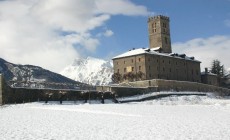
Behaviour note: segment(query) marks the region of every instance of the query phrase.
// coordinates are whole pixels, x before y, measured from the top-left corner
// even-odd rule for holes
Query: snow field
[[[56,102],[51,102],[47,104],[40,102],[12,105],[7,105],[0,107],[0,133],[1,139],[20,139],[31,140],[35,139],[44,140],[49,140],[53,139],[57,140],[70,139],[74,140],[78,139],[83,140],[89,139],[96,140],[134,140],[173,139],[179,140],[194,139],[211,139],[215,140],[217,139],[226,140],[230,139],[230,99],[221,99],[197,96],[186,96],[176,97],[174,96],[145,102],[124,104],[99,104],[99,102],[92,101],[91,104],[82,104],[78,101],[75,105],[73,102],[64,102],[63,106]]]

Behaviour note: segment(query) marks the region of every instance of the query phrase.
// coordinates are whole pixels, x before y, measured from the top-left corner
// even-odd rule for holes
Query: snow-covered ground
[[[131,139],[140,140],[167,139],[184,140],[188,139],[229,140],[230,138],[230,99],[225,99],[201,96],[184,96],[178,97],[174,96],[155,100],[137,103],[119,104],[114,104],[110,102],[107,104],[99,104],[99,102],[93,101],[89,104],[83,104],[80,102],[64,102],[63,106],[56,102],[51,102],[47,104],[40,102],[12,105],[0,106],[0,139],[26,139],[31,140],[35,139],[56,140],[70,139],[77,140],[86,140],[90,139],[95,140],[127,140]]]

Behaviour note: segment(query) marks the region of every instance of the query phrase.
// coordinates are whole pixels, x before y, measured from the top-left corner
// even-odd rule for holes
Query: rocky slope
[[[40,88],[80,88],[78,87],[82,85],[80,82],[77,82],[61,75],[42,68],[37,66],[29,65],[18,65],[8,62],[3,59],[0,58],[0,73],[4,75],[4,78],[10,86],[15,87],[21,87]]]

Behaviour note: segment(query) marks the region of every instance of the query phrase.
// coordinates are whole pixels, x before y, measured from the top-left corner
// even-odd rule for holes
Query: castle
[[[189,57],[183,54],[172,53],[170,33],[169,17],[158,15],[159,16],[149,17],[148,20],[149,46],[149,48],[145,48],[133,49],[128,51],[113,58],[114,74],[118,74],[122,78],[120,78],[119,82],[128,81],[148,80],[153,79],[158,79],[173,80],[182,81],[201,82],[200,64],[201,62],[197,60],[193,57]]]

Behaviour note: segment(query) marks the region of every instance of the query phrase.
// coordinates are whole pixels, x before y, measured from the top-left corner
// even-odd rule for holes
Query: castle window
[[[156,29],[153,30],[156,32]]]
[[[132,71],[134,71],[134,67],[132,67]]]
[[[127,68],[124,68],[124,72],[125,74],[127,70],[125,69]]]
[[[141,58],[138,59],[140,63],[141,59]]]
[[[139,66],[139,71],[141,71],[141,66]]]

